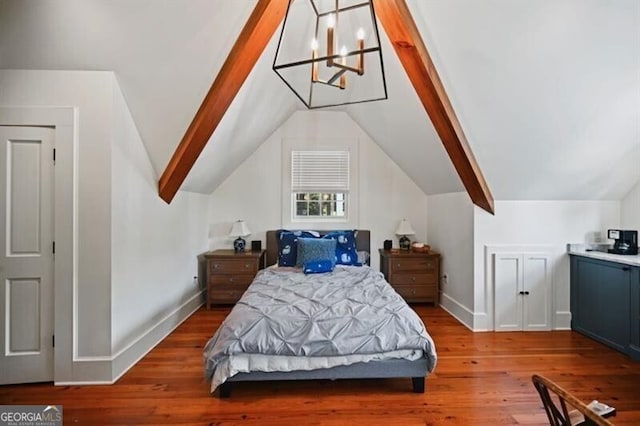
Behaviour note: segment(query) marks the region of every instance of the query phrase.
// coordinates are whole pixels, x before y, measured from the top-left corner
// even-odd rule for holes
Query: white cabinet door
[[[522,300],[523,296],[519,293],[522,291],[522,267],[523,259],[521,254],[517,253],[501,253],[495,255],[494,262],[495,316],[495,331],[517,331],[523,329]]]
[[[551,255],[547,253],[495,253],[494,258],[494,330],[499,331],[539,331],[551,329]]]
[[[551,274],[550,270],[551,258],[549,254],[541,253],[530,253],[523,255],[523,288],[524,292],[523,303],[523,329],[527,331],[545,331],[551,329]]]

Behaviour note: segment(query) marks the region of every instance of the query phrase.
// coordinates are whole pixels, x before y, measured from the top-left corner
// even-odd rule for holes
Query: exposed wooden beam
[[[235,43],[205,98],[163,173],[159,181],[159,195],[165,202],[170,203],[235,97],[279,25],[285,16],[288,0],[258,0],[257,4]]]
[[[410,12],[404,0],[373,0],[376,14],[381,23],[431,120],[447,152],[473,203],[493,214],[494,210],[494,201],[486,182],[474,156],[429,54]]]

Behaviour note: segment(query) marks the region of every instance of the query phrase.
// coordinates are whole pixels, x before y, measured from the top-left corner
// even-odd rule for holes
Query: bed
[[[437,359],[434,344],[420,318],[383,278],[382,274],[370,268],[367,263],[362,266],[336,265],[330,273],[304,274],[300,268],[286,267],[269,267],[259,272],[250,286],[206,345],[203,353],[206,376],[211,380],[211,393],[218,389],[222,398],[230,397],[232,383],[243,381],[377,378],[411,377],[414,392],[424,393],[425,377],[434,369]],[[267,231],[267,265],[277,265],[279,258],[279,231]],[[353,231],[358,252],[370,252],[369,231]]]

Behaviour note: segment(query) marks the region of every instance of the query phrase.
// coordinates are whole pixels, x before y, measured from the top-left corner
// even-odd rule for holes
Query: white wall
[[[621,202],[621,223],[620,225],[622,229],[636,230],[640,231],[640,181],[639,181],[630,192],[625,196]]]
[[[113,131],[111,155],[112,177],[111,272],[111,349],[114,356],[146,334],[162,320],[195,296],[199,300],[200,292],[197,281],[197,254],[207,250],[207,218],[208,196],[180,191],[169,206],[157,196],[157,178],[118,84],[114,82],[113,100],[114,104]]]
[[[598,231],[604,239],[607,228],[617,228],[620,223],[620,202],[616,201],[496,201],[495,206],[496,215],[492,216],[478,207],[474,207],[474,279],[475,283],[474,306],[474,329],[491,329],[493,312],[488,312],[488,299],[491,292],[485,280],[485,269],[484,248],[488,245],[548,245],[553,247],[553,313],[555,317],[554,327],[568,328],[569,314],[569,262],[565,244],[594,242],[594,233]]]
[[[371,230],[372,267],[378,268],[379,260],[377,252],[385,239],[392,239],[397,247],[398,241],[394,233],[399,221],[403,218],[409,219],[416,233],[412,240],[427,241],[427,197],[406,175],[360,128],[345,112],[298,111],[275,132],[236,170],[212,193],[210,201],[210,249],[230,248],[233,242],[227,236],[233,221],[244,218],[253,233],[247,240],[261,239],[264,247],[266,230],[282,228],[282,152],[283,140],[294,139],[358,139],[358,160],[359,201],[358,218],[349,224],[357,228]],[[338,223],[333,228],[346,228]]]
[[[53,71],[19,71],[5,70],[0,72],[0,106],[76,106],[78,111],[78,126],[76,130],[78,143],[77,160],[77,202],[75,207],[77,215],[77,256],[76,267],[77,279],[76,330],[74,338],[76,357],[81,358],[101,357],[110,355],[111,347],[110,324],[110,264],[111,260],[110,245],[111,210],[110,205],[110,170],[111,164],[110,145],[112,94],[113,77],[111,72]]]
[[[429,241],[433,248],[442,254],[440,275],[441,279],[441,305],[467,325],[472,324],[474,301],[474,244],[474,207],[466,191],[447,194],[433,195],[428,197],[429,214],[428,219],[428,229]],[[446,273],[447,279],[442,278]]]
[[[157,343],[192,308],[199,306],[202,300],[194,277],[197,273],[196,256],[207,248],[207,196],[179,192],[172,206],[165,205],[157,196],[156,179],[113,72],[2,70],[0,74],[0,104],[5,112],[25,107],[58,110],[50,107],[67,107],[73,117],[69,122],[68,136],[54,143],[65,155],[55,166],[71,169],[67,192],[56,194],[56,205],[69,205],[69,229],[55,229],[57,239],[60,232],[71,242],[59,259],[60,266],[69,264],[70,283],[55,283],[56,301],[64,301],[64,312],[57,311],[63,304],[56,304],[56,383],[99,382],[107,383],[127,369],[134,361]]]

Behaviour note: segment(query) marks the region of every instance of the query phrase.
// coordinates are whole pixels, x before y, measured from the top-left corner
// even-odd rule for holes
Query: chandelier
[[[278,43],[273,69],[302,102],[310,109],[387,99],[387,92],[378,30],[372,1],[354,0],[290,0]]]

